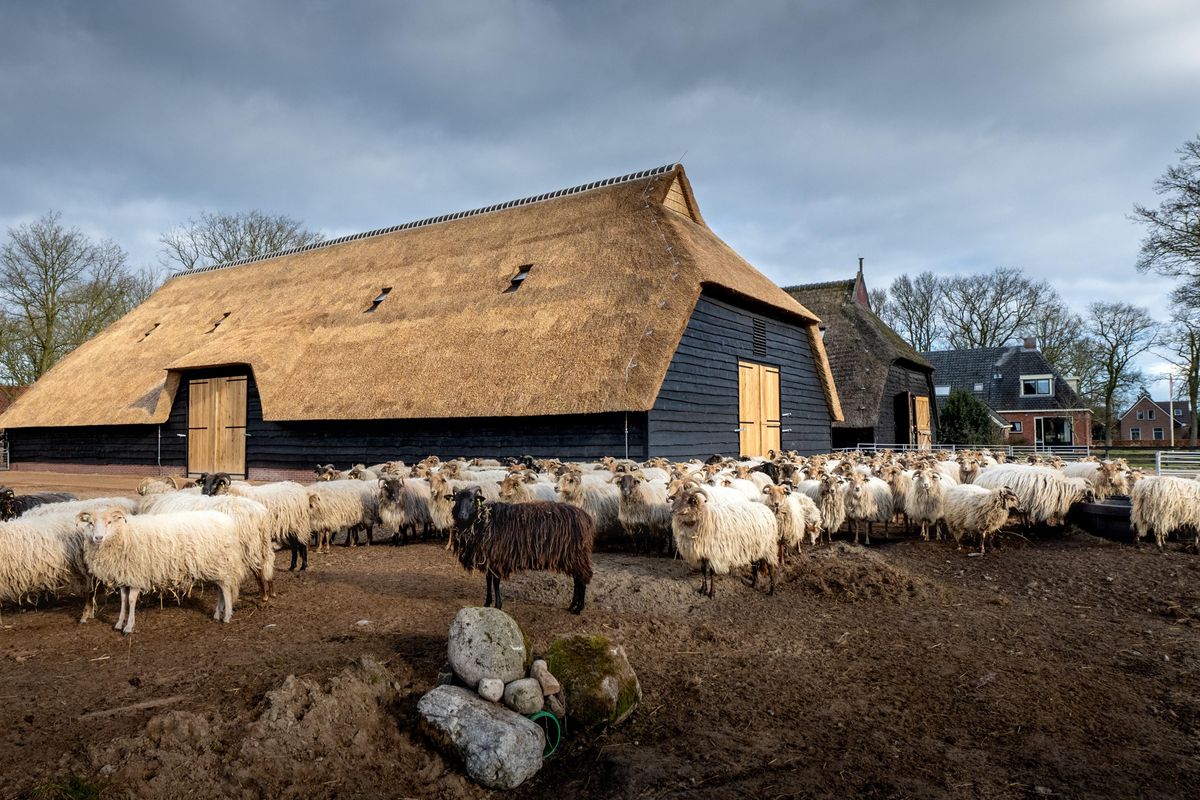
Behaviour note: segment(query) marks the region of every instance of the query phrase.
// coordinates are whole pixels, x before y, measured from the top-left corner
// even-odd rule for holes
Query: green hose
[[[546,743],[543,753],[543,758],[548,758],[554,754],[561,740],[561,727],[558,719],[553,713],[543,710],[529,716],[529,719],[539,725],[544,730]]]

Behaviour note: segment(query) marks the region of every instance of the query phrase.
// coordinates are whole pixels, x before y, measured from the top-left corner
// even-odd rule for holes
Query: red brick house
[[[1123,443],[1127,442],[1134,445],[1157,442],[1169,443],[1171,438],[1171,427],[1174,427],[1174,438],[1177,443],[1189,441],[1191,418],[1191,410],[1189,402],[1177,400],[1173,405],[1167,400],[1154,400],[1144,393],[1127,409],[1118,418],[1118,429],[1115,433],[1115,438]],[[1171,425],[1172,416],[1175,424]]]
[[[1056,373],[1039,349],[1035,339],[1028,338],[1020,345],[1001,347],[926,352],[922,354],[934,367],[935,396],[940,407],[953,390],[962,389],[975,395],[1008,425],[1007,440],[1012,444],[1030,444],[1040,446],[1091,446],[1093,410],[1079,396],[1073,381]]]

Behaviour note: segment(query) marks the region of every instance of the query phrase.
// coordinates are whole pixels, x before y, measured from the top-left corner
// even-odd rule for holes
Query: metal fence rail
[[[1016,445],[1009,447],[1010,456],[1017,458],[1022,458],[1033,454],[1045,456],[1057,456],[1066,461],[1076,461],[1088,458],[1091,454],[1091,446],[1083,445],[1074,446],[1056,445]]]
[[[895,451],[927,451],[931,450],[955,452],[957,448],[952,444],[938,444],[921,446],[904,443],[861,443],[852,447],[836,448],[834,452],[877,452],[886,450]]]
[[[1196,477],[1200,470],[1200,451],[1155,451],[1155,474],[1191,478]]]

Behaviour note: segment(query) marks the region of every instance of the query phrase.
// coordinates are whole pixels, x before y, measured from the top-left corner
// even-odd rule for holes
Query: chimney
[[[1028,336],[1024,338],[1023,345],[1023,350],[1030,351],[1037,350],[1037,341],[1036,337]]]

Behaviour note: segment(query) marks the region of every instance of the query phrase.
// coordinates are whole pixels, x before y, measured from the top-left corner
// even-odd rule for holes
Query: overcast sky
[[[882,286],[904,271],[966,272],[1011,265],[1051,281],[1074,305],[1121,298],[1162,311],[1170,283],[1133,271],[1141,231],[1126,218],[1134,202],[1153,202],[1152,183],[1175,158],[1174,149],[1200,131],[1200,4],[1192,0],[941,2],[508,2],[62,2],[7,2],[0,14],[0,228],[27,221],[53,208],[68,222],[118,241],[138,264],[156,261],[158,234],[199,211],[257,209],[290,214],[333,236],[533,194],[683,159],[708,224],[751,262],[781,284],[847,277],[864,255],[869,285]]]

